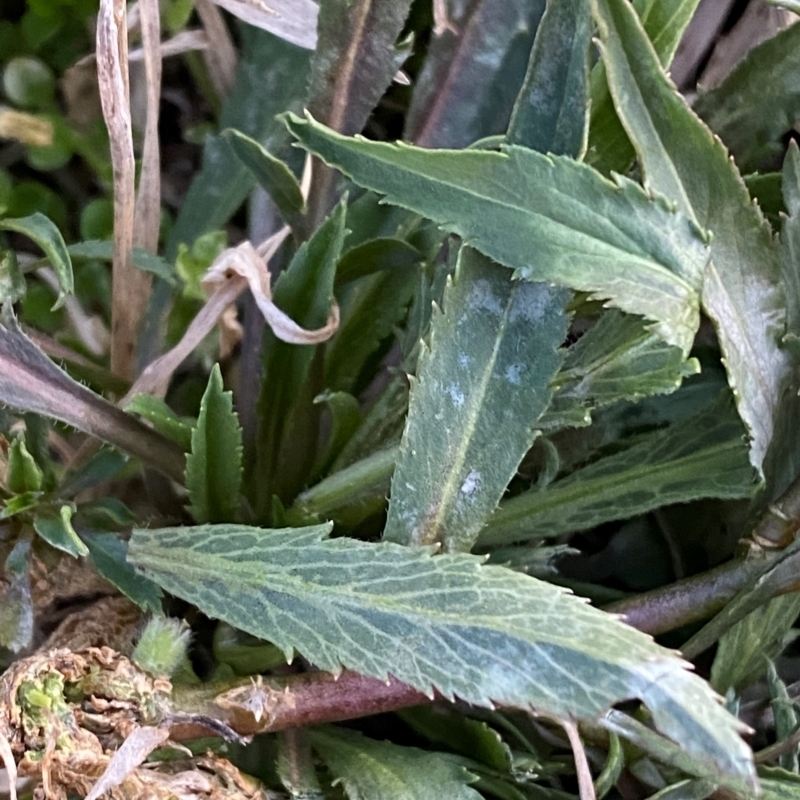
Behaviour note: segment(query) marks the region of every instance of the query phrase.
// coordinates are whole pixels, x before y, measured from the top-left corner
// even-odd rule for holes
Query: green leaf
[[[377,104],[408,54],[408,45],[396,45],[411,5],[411,0],[328,0],[321,4],[318,25],[318,44],[312,60],[307,105],[315,115],[337,130],[348,133],[361,131],[369,114]]]
[[[15,303],[25,295],[26,289],[26,282],[18,263],[17,257],[14,250],[0,247],[0,303]]]
[[[590,411],[624,400],[635,401],[650,395],[671,393],[681,385],[683,379],[699,372],[699,364],[695,358],[685,359],[680,349],[670,345],[648,330],[639,317],[623,314],[612,309],[605,312],[595,324],[567,351],[564,363],[552,383],[554,395],[551,404],[540,420],[540,426],[548,432],[567,427],[590,424]]]
[[[229,522],[235,520],[238,514],[243,471],[242,460],[243,447],[242,432],[237,415],[233,408],[232,393],[224,390],[219,364],[215,364],[211,372],[206,390],[202,398],[198,420],[191,434],[191,452],[186,459],[186,484],[190,501],[189,511],[198,522]]]
[[[800,777],[781,768],[760,766],[760,776],[761,800],[798,800],[800,796]]]
[[[295,176],[285,163],[271,154],[257,141],[234,129],[227,129],[221,133],[222,139],[227,142],[238,159],[250,172],[270,197],[286,222],[296,228],[299,219],[307,210],[300,186]]]
[[[28,492],[37,492],[42,489],[44,474],[28,450],[22,436],[18,435],[14,438],[8,451],[8,463],[7,486],[10,491],[15,494],[22,494]]]
[[[45,253],[59,281],[60,292],[54,309],[60,307],[66,295],[74,292],[74,284],[71,259],[61,233],[52,221],[38,211],[24,218],[0,218],[0,230],[7,230],[22,234],[34,241]]]
[[[127,562],[128,544],[113,533],[82,532],[81,537],[88,548],[91,561],[98,573],[112,584],[144,611],[158,614],[162,613],[161,590],[158,585],[138,574]]]
[[[774,716],[775,724],[775,737],[778,742],[786,739],[797,731],[800,723],[800,716],[790,695],[785,684],[778,675],[774,663],[770,660],[767,665],[767,679]],[[791,750],[782,754],[779,759],[779,765],[788,771],[796,774],[798,770],[798,756],[799,748],[796,744]]]
[[[784,162],[782,174],[782,189],[787,212],[781,233],[781,268],[786,297],[786,324],[783,342],[797,360],[800,356],[800,149],[795,141],[790,143]]]
[[[359,393],[363,388],[363,374],[370,364],[370,360],[378,354],[379,347],[403,320],[417,284],[417,271],[401,270],[369,276],[350,286],[346,296],[342,300],[342,323],[326,348],[324,385],[332,390]]]
[[[396,145],[343,137],[308,119],[287,115],[284,122],[304,147],[366,187],[386,195],[387,201],[424,214],[490,257],[515,270],[515,277],[552,282],[591,292],[623,310],[657,320],[656,329],[664,339],[688,352],[699,322],[699,291],[707,256],[703,238],[694,225],[624,177],[611,184],[588,167],[569,158],[543,155],[525,148],[509,146],[500,151],[430,151],[402,144]]]
[[[44,493],[40,492],[24,492],[8,499],[0,510],[0,521],[5,520],[34,508],[35,509]]]
[[[569,319],[563,310],[570,294],[543,284],[513,281],[509,273],[475,251],[465,247],[460,254],[454,282],[445,290],[444,313],[435,315],[432,325],[431,350],[421,357],[417,384],[412,392],[409,415],[394,476],[384,539],[405,544],[442,544],[446,551],[469,551],[487,517],[495,508],[536,435],[534,425],[551,400],[550,383],[563,358],[558,349],[566,334]]]
[[[800,26],[792,25],[751,49],[719,86],[707,92],[700,92],[692,108],[715,134],[719,136],[732,153],[741,172],[754,171],[782,156],[785,148],[784,137],[800,118],[800,81],[796,78],[800,72]]]
[[[744,181],[750,195],[758,204],[775,230],[780,230],[782,215],[787,212],[782,195],[782,180],[780,172],[768,172],[766,173],[755,173],[743,176]]]
[[[164,401],[149,394],[137,394],[128,403],[124,409],[126,413],[139,415],[150,422],[157,431],[178,444],[186,452],[190,451],[192,446],[192,426],[179,418],[175,413]]]
[[[271,331],[266,331],[262,351],[263,375],[258,406],[260,423],[255,466],[250,482],[250,495],[260,519],[268,518],[273,494],[289,503],[308,479],[316,454],[319,407],[312,400],[324,387],[310,385],[309,378],[318,346],[288,344],[277,339]],[[276,305],[305,329],[314,329],[324,325],[330,313],[336,264],[340,256],[345,235],[345,200],[343,200],[309,240],[300,247],[288,267],[280,276],[273,289],[273,298]]]
[[[800,595],[793,593],[770,600],[728,630],[720,639],[712,668],[710,681],[713,687],[724,696],[732,688],[739,692],[764,674],[769,659],[777,658],[787,644],[787,638],[800,612]]]
[[[175,264],[176,273],[183,282],[183,295],[202,302],[206,302],[207,296],[201,285],[202,279],[209,268],[216,259],[228,246],[228,236],[225,230],[214,230],[202,234],[195,239],[190,246],[183,243],[179,243]]]
[[[308,79],[309,52],[288,43],[264,31],[245,25],[240,28],[243,45],[234,87],[224,102],[219,121],[220,129],[233,128],[256,140],[271,153],[278,153],[286,138],[281,126],[273,120],[276,114],[289,108],[300,108]],[[195,176],[170,234],[166,249],[166,259],[174,260],[180,243],[190,244],[202,234],[222,227],[244,201],[255,182],[248,170],[236,157],[220,135],[206,139],[202,168]]]
[[[311,488],[301,493],[290,510],[289,521],[295,526],[322,519],[329,519],[343,525],[352,526],[372,515],[383,511],[386,505],[386,499],[398,454],[397,448],[393,447],[382,450],[378,450],[338,471],[334,472]]]
[[[791,544],[765,558],[748,560],[741,566],[753,568],[752,576],[722,610],[682,645],[682,650],[688,657],[693,658],[718,641],[723,634],[748,615],[775,597],[794,589],[796,583],[798,554],[800,553],[800,539],[795,539]]]
[[[398,271],[416,268],[423,260],[422,254],[413,246],[402,240],[393,238],[373,238],[346,251],[337,265],[336,283],[337,287],[378,271]]]
[[[329,436],[324,450],[318,458],[318,462],[312,470],[312,475],[317,476],[327,472],[331,464],[358,428],[362,421],[362,414],[358,401],[353,395],[343,392],[326,391],[314,398],[315,403],[324,403],[329,407],[331,420]]]
[[[717,791],[718,787],[716,783],[712,781],[704,779],[693,779],[680,781],[669,785],[650,796],[648,800],[704,800]]]
[[[627,740],[635,747],[651,756],[658,761],[676,769],[685,774],[693,775],[700,778],[715,778],[716,774],[713,768],[709,769],[709,763],[691,753],[683,745],[683,741],[662,735],[637,719],[613,708],[601,718],[600,723],[603,728]],[[751,797],[751,793],[747,792],[744,796]]]
[[[569,718],[590,719],[622,699],[639,698],[648,706],[658,729],[690,756],[701,760],[728,785],[742,789],[755,784],[750,748],[739,738],[740,723],[724,710],[706,683],[689,671],[677,655],[656,645],[652,639],[555,586],[500,567],[484,566],[481,558],[464,554],[431,555],[431,549],[339,538],[325,541],[331,525],[279,530],[223,525],[134,530],[129,548],[129,561],[173,594],[197,605],[200,610],[281,647],[289,655],[294,648],[322,670],[337,672],[343,667],[384,680],[389,674],[430,695],[434,688],[448,698],[456,696],[477,706],[508,705]]]
[[[704,497],[740,498],[753,496],[757,488],[754,472],[748,461],[742,426],[733,409],[727,395],[691,420],[679,422],[645,436],[640,442],[619,453],[601,458],[540,490],[532,489],[503,503],[487,523],[478,540],[481,547],[557,535],[561,533],[587,529],[608,521],[631,517],[671,503],[680,503]]]
[[[31,645],[34,633],[34,612],[30,582],[30,542],[19,540],[13,547],[5,560],[0,583],[0,646],[8,649],[15,653]]]
[[[512,755],[509,746],[504,743],[499,733],[484,722],[465,716],[461,711],[448,706],[440,704],[428,706],[420,706],[399,711],[398,716],[417,733],[435,744],[468,757],[499,771],[508,772],[512,769]]]
[[[593,27],[588,0],[550,0],[538,28],[523,85],[515,104],[507,134],[507,143],[529,147],[543,153],[552,153],[580,158],[586,149],[588,130],[588,82],[589,52]]]
[[[591,78],[591,114],[587,162],[606,175],[616,172],[622,174],[626,173],[634,160],[634,150],[616,112],[606,78],[605,66],[601,60],[593,68]],[[651,42],[661,64],[665,68],[670,64],[686,28],[693,16],[700,0],[634,0],[633,5]]]
[[[47,516],[37,516],[34,520],[33,526],[37,533],[51,546],[66,553],[75,558],[88,555],[89,551],[76,532],[71,523],[73,511],[72,507],[68,505],[62,505],[58,516],[53,515]]]
[[[475,1],[457,0],[447,4],[448,20],[457,31],[445,30],[432,38],[422,70],[416,80],[404,130],[405,139],[425,147],[461,148],[487,136],[505,132],[519,87],[523,80],[535,33],[545,7],[545,0],[479,0]]]
[[[710,244],[711,262],[705,276],[702,296],[704,308],[715,324],[738,409],[751,437],[751,463],[760,470],[773,433],[777,406],[790,363],[777,344],[783,329],[783,299],[778,254],[769,225],[749,196],[740,177],[722,145],[694,115],[666,77],[635,14],[625,0],[592,0],[602,39],[602,51],[617,109],[637,150],[648,187],[665,195],[713,235]]]
[[[114,479],[128,462],[128,457],[123,453],[108,447],[101,447],[89,460],[76,471],[69,474],[64,478],[59,488],[59,495],[63,498],[69,498],[106,481]]]
[[[468,770],[437,753],[370,739],[355,731],[331,727],[317,727],[310,730],[311,743],[322,758],[337,781],[342,784],[350,800],[463,800],[481,800],[482,795],[468,786],[476,779]]]
[[[767,3],[774,6],[784,8],[797,14],[800,14],[800,0],[766,0]]]

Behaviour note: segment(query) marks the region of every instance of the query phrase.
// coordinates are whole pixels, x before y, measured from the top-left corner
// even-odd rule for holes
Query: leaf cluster
[[[321,0],[315,37],[290,8],[240,26],[239,66],[228,95],[205,94],[215,119],[198,169],[158,252],[130,248],[128,265],[155,280],[136,347],[145,384],[118,373],[87,331],[90,306],[115,339],[106,290],[84,290],[83,268],[117,270],[118,244],[82,221],[78,238],[61,215],[0,200],[0,568],[0,651],[9,664],[42,637],[35,565],[81,558],[140,608],[193,620],[198,643],[174,680],[202,684],[249,679],[254,697],[270,670],[359,675],[406,687],[381,707],[358,693],[307,709],[308,726],[256,740],[237,763],[288,796],[361,799],[682,796],[797,796],[800,712],[789,680],[799,603],[795,590],[799,509],[800,149],[787,137],[800,118],[800,24],[789,25],[753,48],[720,84],[689,102],[668,77],[679,43],[695,15],[698,0],[518,0],[413,4],[408,0]],[[63,69],[63,53],[46,65],[39,46],[4,63],[4,92],[19,108],[58,117],[51,71]],[[253,294],[197,331],[215,301],[204,278],[221,272]],[[249,196],[247,231],[255,272],[232,274],[231,220]],[[190,4],[174,2],[164,8],[161,21],[172,34],[192,24]],[[64,317],[33,311],[28,298],[46,280]],[[69,146],[107,179],[109,162],[84,154],[90,134],[74,129]],[[50,17],[36,2],[19,23],[31,38]],[[26,142],[28,164],[43,170],[56,159]],[[286,325],[264,325],[258,308],[266,301]],[[201,87],[209,74],[190,53],[185,62]],[[269,733],[250,699],[242,707]],[[379,733],[371,713],[391,712]],[[19,258],[31,241],[44,256]],[[352,728],[325,724],[356,717]]]

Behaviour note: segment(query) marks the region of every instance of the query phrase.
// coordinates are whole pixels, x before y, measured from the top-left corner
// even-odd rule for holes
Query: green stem
[[[294,506],[287,511],[287,518],[290,525],[310,519],[333,516],[337,510],[349,505],[378,496],[382,502],[388,493],[391,478],[398,455],[398,448],[394,447],[373,454],[331,475],[298,496]]]

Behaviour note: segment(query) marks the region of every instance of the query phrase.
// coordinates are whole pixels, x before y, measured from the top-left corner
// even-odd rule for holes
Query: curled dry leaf
[[[210,296],[206,304],[194,319],[177,345],[146,368],[121,403],[122,407],[137,394],[146,393],[162,396],[174,371],[216,324],[220,323],[222,328],[223,350],[230,352],[241,329],[228,310],[242,292],[249,287],[258,308],[277,337],[290,344],[309,345],[324,342],[334,334],[339,324],[339,309],[335,301],[325,327],[309,331],[301,327],[276,306],[272,300],[270,275],[267,265],[269,260],[289,233],[289,228],[285,227],[256,248],[248,241],[222,252],[208,270],[201,283]]]

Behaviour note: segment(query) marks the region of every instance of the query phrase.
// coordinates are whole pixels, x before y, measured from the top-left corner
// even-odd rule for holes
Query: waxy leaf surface
[[[338,728],[318,727],[311,731],[311,742],[333,775],[342,783],[350,800],[441,800],[444,796],[450,800],[481,800],[482,795],[467,785],[476,779],[464,767],[442,754],[370,739],[355,731]]]
[[[521,145],[540,152],[579,157],[586,149],[588,130],[588,107],[589,49],[593,27],[588,0],[550,0],[538,28],[523,85],[515,104],[506,138],[508,143]]]
[[[751,462],[760,470],[775,427],[776,410],[788,369],[788,359],[777,343],[783,332],[783,294],[778,253],[768,223],[752,200],[724,147],[698,119],[667,78],[633,10],[625,0],[591,0],[602,38],[602,51],[615,104],[641,162],[647,187],[666,196],[712,235],[710,244],[711,262],[705,276],[702,293],[703,306],[716,325],[730,382],[737,400],[739,412],[751,436]]]
[[[690,420],[682,421],[648,435],[642,441],[626,450],[600,459],[541,490],[533,489],[504,502],[490,520],[478,540],[483,547],[527,539],[548,537],[567,532],[587,529],[611,520],[628,518],[670,503],[688,502],[703,497],[741,498],[751,496],[756,488],[755,474],[748,460],[743,427],[726,397]]]
[[[433,312],[430,351],[423,351],[393,482],[385,538],[402,544],[442,544],[447,551],[469,551],[485,520],[497,504],[535,437],[534,424],[551,401],[550,383],[563,358],[558,349],[567,332],[568,316],[562,312],[570,293],[545,284],[511,280],[511,275],[475,250],[463,248],[454,281],[445,291],[444,314]]]
[[[743,789],[755,782],[750,748],[737,736],[742,725],[723,709],[713,692],[674,652],[661,648],[645,635],[559,588],[504,568],[483,565],[480,558],[464,554],[432,555],[429,548],[367,543],[346,538],[325,540],[331,525],[294,529],[263,529],[232,525],[135,530],[129,546],[129,560],[167,591],[194,604],[205,613],[272,642],[289,654],[295,649],[321,669],[338,672],[344,667],[384,680],[389,674],[427,694],[436,689],[447,697],[458,696],[475,705],[501,704],[544,711],[561,717],[592,718],[623,698],[640,698],[650,709],[656,727],[709,767],[725,784]]]
[[[656,321],[656,329],[664,339],[688,352],[699,322],[699,291],[707,258],[705,241],[695,225],[624,177],[610,183],[593,170],[569,158],[544,155],[525,148],[509,146],[500,151],[432,151],[401,144],[387,144],[340,136],[312,120],[286,115],[286,124],[303,146],[362,185],[386,196],[386,200],[428,217],[489,257],[515,270],[515,276],[566,285],[609,300],[609,304]]]

